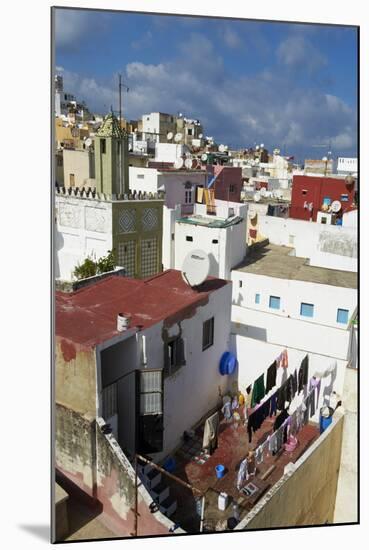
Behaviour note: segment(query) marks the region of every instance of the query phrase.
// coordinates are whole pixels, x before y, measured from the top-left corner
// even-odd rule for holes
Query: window
[[[117,385],[118,384],[114,383],[102,389],[102,415],[105,420],[107,420],[117,414]]]
[[[234,193],[235,191],[235,186],[234,184],[230,184],[229,191],[230,193]]]
[[[327,218],[326,217],[322,217],[321,219],[321,223],[324,224],[328,223],[327,222]]]
[[[138,452],[146,453],[161,452],[163,449],[163,381],[162,370],[146,370],[139,373],[136,398],[139,404],[138,429],[137,446]]]
[[[347,324],[348,322],[348,317],[349,311],[345,309],[342,309],[338,308],[337,311],[337,320],[336,318],[337,323]]]
[[[164,374],[166,377],[170,376],[185,364],[184,346],[184,342],[182,338],[179,337],[168,342],[164,346],[164,351],[165,355],[164,360]]]
[[[172,241],[176,240],[175,239],[175,233],[172,233],[171,236]]]
[[[213,317],[203,323],[203,343],[202,347],[203,351],[207,349],[213,345],[214,341],[214,317]]]
[[[255,304],[260,304],[260,295],[261,294],[257,293],[255,295]]]
[[[186,241],[188,241],[192,242],[193,241],[193,237],[191,236],[186,236]]]
[[[306,195],[307,194],[307,190],[303,189],[302,191],[302,195]]]
[[[341,194],[341,201],[346,202],[350,199],[349,198],[348,194]]]
[[[186,204],[191,203],[192,203],[192,191],[190,190],[186,191],[185,192],[185,202]]]
[[[104,154],[106,153],[106,141],[105,139],[101,139],[101,153]]]
[[[143,174],[138,174],[137,177],[137,179],[144,179],[145,175]]]
[[[301,316],[312,317],[314,316],[314,306],[313,304],[305,303],[301,303],[300,310],[300,314]]]
[[[212,242],[214,244],[218,244],[218,239],[213,239]]]
[[[242,288],[242,280],[239,280],[239,288]]]
[[[59,166],[63,166],[63,157],[57,157],[57,165]]]
[[[75,175],[70,173],[69,181],[70,187],[74,187],[75,185]]]
[[[323,204],[329,206],[331,204],[331,200],[330,197],[324,197],[323,200]]]
[[[269,299],[269,308],[274,309],[280,309],[280,297],[272,296],[270,296]]]
[[[193,134],[193,129],[189,128],[188,127],[187,134],[190,136],[194,135]]]

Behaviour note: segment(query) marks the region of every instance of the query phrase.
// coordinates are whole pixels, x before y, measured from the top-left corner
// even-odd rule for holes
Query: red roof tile
[[[192,316],[196,307],[206,304],[210,293],[230,283],[227,281],[210,277],[195,291],[183,281],[180,271],[168,270],[152,278],[144,280],[133,279],[117,276],[112,276],[72,293],[56,292],[56,335],[82,345],[92,347],[109,339],[120,333],[116,330],[117,314],[123,313],[131,317],[131,327],[141,325],[143,329],[162,321],[168,326],[181,319]]]

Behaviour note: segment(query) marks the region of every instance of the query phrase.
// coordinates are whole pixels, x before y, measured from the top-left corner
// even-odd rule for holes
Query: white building
[[[158,143],[161,142],[167,142],[167,136],[170,131],[174,135],[176,132],[176,116],[164,113],[155,112],[151,113],[142,115],[142,129],[143,139],[145,140],[149,139]]]
[[[247,248],[246,243],[246,227],[247,205],[239,203],[229,203],[225,201],[215,200],[216,215],[208,215],[206,204],[195,204],[193,215],[186,217],[178,217],[179,211],[175,212],[170,220],[172,226],[169,234],[166,216],[171,214],[164,210],[163,231],[171,236],[163,250],[163,261],[174,261],[175,269],[181,269],[186,255],[191,251],[197,249],[203,250],[208,254],[210,261],[210,275],[224,279],[230,279],[231,269],[241,262],[245,257]],[[169,246],[173,247],[168,252]]]
[[[295,255],[299,257],[308,258],[312,266],[357,272],[357,230],[355,226],[355,217],[357,220],[357,214],[349,213],[343,216],[343,226],[324,224],[289,218],[285,219],[281,218],[258,214],[257,224],[256,228],[260,236],[269,239],[270,243],[278,245],[288,246],[295,249]]]
[[[175,163],[178,158],[183,158],[184,154],[190,150],[186,145],[173,143],[155,143],[155,156],[154,160],[157,162],[164,162]]]
[[[338,157],[337,162],[337,172],[338,174],[347,175],[357,176],[357,158]]]
[[[234,348],[239,360],[239,380],[241,388],[251,383],[264,372],[283,349],[287,349],[289,357],[289,374],[298,367],[305,355],[309,354],[309,377],[332,367],[332,374],[325,381],[326,389],[322,388],[321,397],[334,390],[341,394],[343,388],[345,372],[350,352],[350,320],[356,316],[357,300],[357,279],[355,273],[308,266],[305,258],[299,258],[290,255],[291,249],[271,244],[249,250],[245,263],[232,271],[233,293],[232,322],[234,337]]]

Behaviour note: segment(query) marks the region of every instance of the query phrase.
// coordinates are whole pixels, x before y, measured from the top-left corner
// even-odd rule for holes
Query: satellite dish
[[[188,150],[185,154],[185,156],[188,160],[188,158],[192,158],[192,156],[190,152]]]
[[[263,186],[260,190],[260,195],[263,197],[265,197],[267,193],[265,188]]]
[[[180,157],[178,158],[177,158],[174,164],[174,167],[177,169],[181,169],[183,166],[184,162],[182,158]]]
[[[338,213],[341,209],[341,202],[337,200],[336,200],[332,202],[331,207],[331,211],[334,213]]]
[[[201,132],[198,137],[200,138],[198,139],[202,139],[203,138],[203,134]]]
[[[222,143],[218,148],[219,153],[220,152],[224,152],[225,151],[225,147]]]
[[[259,158],[256,158],[255,161],[256,165],[257,164],[260,162]]]
[[[256,145],[255,150],[259,150],[259,145]]]
[[[192,163],[193,164],[192,158],[186,158],[185,163],[184,163],[186,168],[189,169],[193,168],[192,167]]]
[[[204,152],[201,156],[201,160],[204,162],[206,162],[208,158],[208,155],[205,153]]]
[[[260,144],[260,148],[263,149],[264,148],[264,144],[262,144],[264,143]]]
[[[259,202],[261,199],[261,194],[258,192],[257,191],[254,195],[254,200],[255,202]]]
[[[177,143],[182,140],[182,133],[177,133],[174,137],[174,139]]]
[[[226,144],[224,147],[224,151],[228,151],[228,147]]]
[[[167,139],[170,140],[173,138],[173,134],[172,132],[168,132],[167,135]]]
[[[92,140],[91,138],[87,138],[85,142],[86,146],[89,147],[92,145]]]
[[[197,286],[203,283],[206,279],[209,274],[210,265],[210,261],[207,253],[202,250],[193,250],[187,254],[183,262],[182,269],[182,276],[184,280],[188,285],[192,287]]]

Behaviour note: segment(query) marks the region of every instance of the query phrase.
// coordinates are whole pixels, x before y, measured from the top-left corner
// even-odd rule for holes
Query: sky
[[[283,154],[294,155],[296,159],[323,158],[330,148],[333,156],[357,156],[357,29],[352,27],[282,23],[229,19],[184,17],[117,12],[57,9],[55,13],[55,72],[64,76],[64,91],[74,94],[79,101],[85,100],[91,110],[104,114],[112,108],[118,110],[118,73],[122,74],[123,81],[130,89],[123,94],[123,114],[125,118],[136,119],[147,113],[158,111],[173,114],[181,112],[188,118],[201,119],[205,134],[230,147],[247,147],[262,143],[270,150],[278,146]]]

